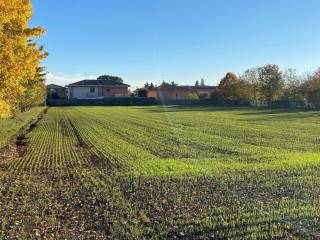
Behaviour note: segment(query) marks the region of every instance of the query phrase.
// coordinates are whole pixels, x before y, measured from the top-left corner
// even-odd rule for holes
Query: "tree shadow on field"
[[[161,105],[163,106],[151,107],[135,107],[135,109],[143,111],[149,113],[167,113],[200,112],[204,113],[208,112],[222,112],[229,113],[239,120],[252,121],[258,121],[273,120],[286,121],[303,119],[314,118],[320,117],[320,111],[318,110],[289,109],[280,109],[261,107],[245,107],[223,106],[214,106],[180,105],[167,105],[169,106]],[[235,116],[245,117],[240,119]]]
[[[247,107],[229,107],[211,106],[183,105],[171,105],[165,106],[167,105],[162,105],[157,108],[153,109],[150,109],[150,107],[140,108],[136,108],[139,109],[144,109],[146,112],[155,113],[172,112],[170,113],[185,112],[211,112],[228,111],[232,111],[244,109],[250,109]]]
[[[250,111],[238,113],[238,115],[251,117],[250,120],[266,120],[270,119],[275,120],[296,120],[310,118],[315,118],[320,117],[320,111],[318,110],[311,110],[291,109],[279,109],[253,108],[251,109],[255,111]],[[251,118],[252,117],[257,117],[255,118]]]

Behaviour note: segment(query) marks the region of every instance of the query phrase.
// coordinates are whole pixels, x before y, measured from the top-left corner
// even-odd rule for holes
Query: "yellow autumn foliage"
[[[36,77],[41,61],[46,55],[43,51],[42,47],[38,48],[37,44],[33,41],[35,37],[41,36],[45,31],[41,28],[28,28],[28,23],[32,16],[32,6],[30,0],[0,0],[0,103],[2,104],[0,108],[0,116],[5,115],[5,110],[9,105],[10,111],[9,115],[13,114],[19,110],[19,99],[23,99],[24,94],[26,94],[26,86],[35,81],[39,81]]]
[[[11,109],[9,105],[4,101],[0,99],[0,118],[6,118],[11,116]]]

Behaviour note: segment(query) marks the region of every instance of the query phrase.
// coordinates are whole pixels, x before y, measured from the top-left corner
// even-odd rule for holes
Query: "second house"
[[[69,98],[74,99],[82,99],[94,98],[117,97],[123,97],[128,96],[128,91],[129,85],[111,80],[84,80],[74,83],[68,85],[69,94]]]

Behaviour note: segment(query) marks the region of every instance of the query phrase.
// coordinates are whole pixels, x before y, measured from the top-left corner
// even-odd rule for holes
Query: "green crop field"
[[[48,112],[32,131],[18,141],[15,152],[0,162],[0,239],[316,239],[320,237],[320,112],[293,112],[281,110],[172,106],[168,107],[84,107],[50,108]]]
[[[45,107],[37,107],[27,112],[21,113],[19,114],[13,119],[0,120],[0,148],[1,148],[7,145],[11,138],[13,136],[21,129],[22,129],[36,119],[38,114],[45,109],[43,108]]]

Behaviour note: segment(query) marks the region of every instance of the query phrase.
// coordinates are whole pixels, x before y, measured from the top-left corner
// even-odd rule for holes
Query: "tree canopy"
[[[123,83],[124,82],[122,78],[117,76],[107,75],[102,75],[98,77],[97,80],[109,80],[114,81],[119,83]]]
[[[238,100],[242,97],[240,97],[241,93],[241,84],[240,80],[236,74],[230,72],[226,74],[226,75],[221,81],[218,87],[220,93],[225,100]]]
[[[281,101],[288,101],[299,105],[300,106],[306,106],[311,104],[313,106],[320,106],[320,68],[313,73],[303,76],[298,76],[295,69],[288,69],[284,71],[280,71],[279,67],[274,64],[269,64],[262,67],[252,68],[247,70],[239,77],[233,73],[227,73],[225,77],[220,82],[218,89],[218,93],[210,98],[222,98],[222,100],[231,100],[264,101],[271,102],[280,100]]]
[[[308,77],[307,81],[304,83],[303,88],[304,95],[305,95],[308,101],[316,102],[320,102],[320,69],[318,69],[313,75],[309,76]]]
[[[267,101],[277,100],[280,99],[283,93],[283,88],[284,86],[282,74],[277,65],[273,64],[268,64],[260,69],[259,74],[259,79],[261,83],[261,86],[262,92],[264,96]]]
[[[39,91],[45,92],[43,79],[39,79],[39,72],[41,60],[47,56],[42,46],[39,47],[34,39],[45,33],[44,29],[39,27],[33,28],[28,28],[28,23],[32,16],[32,6],[30,0],[0,0],[0,7],[1,11],[0,18],[0,107],[1,117],[7,117],[14,114],[20,110],[20,106],[25,103],[26,97],[29,100],[28,96],[35,95],[30,93],[37,86]],[[35,104],[31,100],[30,105]]]
[[[156,87],[151,81],[150,85],[147,81],[144,86],[145,89],[149,89],[150,90],[155,88]]]
[[[171,83],[164,81],[163,81],[160,86],[161,87],[175,87],[179,85],[173,81]]]
[[[200,86],[203,87],[205,86],[205,81],[206,80],[202,79],[201,80]]]

